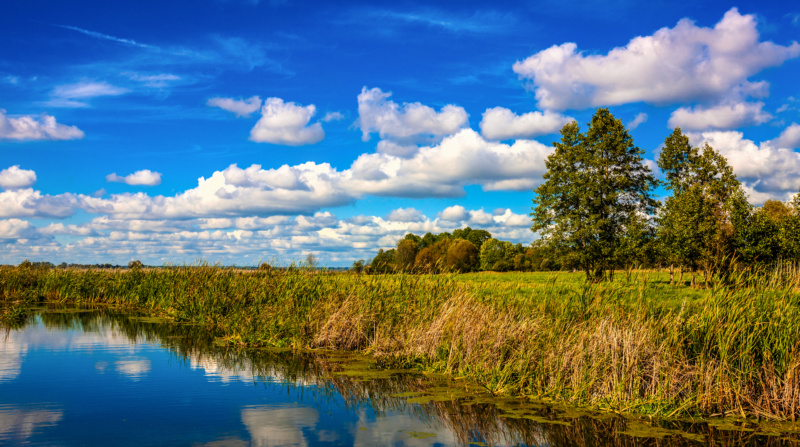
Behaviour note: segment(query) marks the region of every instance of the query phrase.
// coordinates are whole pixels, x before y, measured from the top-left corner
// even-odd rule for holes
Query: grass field
[[[524,395],[576,405],[661,416],[730,414],[794,420],[800,413],[800,293],[797,288],[797,274],[784,272],[743,273],[731,284],[704,289],[668,285],[668,273],[640,272],[620,273],[612,283],[586,284],[581,273],[479,273],[460,275],[375,275],[329,274],[303,270],[244,271],[203,265],[189,267],[108,271],[0,267],[0,296],[7,325],[33,302],[96,303],[135,308],[179,322],[195,323],[217,331],[224,342],[243,345],[354,350],[372,353],[385,365],[418,368],[474,378],[495,394]]]

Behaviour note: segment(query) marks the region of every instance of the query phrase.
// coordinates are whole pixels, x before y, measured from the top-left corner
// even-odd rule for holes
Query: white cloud
[[[777,45],[771,42],[760,42],[754,15],[740,15],[734,7],[712,28],[697,27],[691,20],[683,19],[673,28],[662,28],[652,35],[633,38],[626,47],[615,48],[606,55],[585,55],[577,51],[576,43],[566,43],[551,47],[513,65],[513,69],[522,78],[529,79],[540,108],[557,110],[572,109],[640,102],[663,104],[702,99],[725,98],[732,90],[739,89],[744,91],[763,90],[766,83],[750,83],[747,79],[765,68],[780,65],[786,60],[800,55],[800,44],[794,42],[788,46]]]
[[[514,114],[511,110],[501,107],[496,107],[485,110],[480,124],[481,134],[486,138],[494,140],[502,140],[522,138],[531,138],[537,136],[556,133],[566,124],[574,119],[551,111],[538,112],[531,112],[520,115]]]
[[[212,217],[309,213],[321,208],[345,205],[367,195],[402,197],[461,197],[467,184],[480,184],[486,190],[530,190],[538,183],[546,170],[545,161],[552,148],[532,140],[519,140],[510,145],[486,141],[470,128],[444,139],[439,145],[420,148],[410,159],[379,153],[364,154],[354,161],[349,169],[339,171],[328,164],[307,163],[264,170],[258,164],[242,169],[235,165],[216,172],[209,179],[199,178],[197,187],[172,197],[152,197],[145,194],[119,194],[103,198],[81,196],[81,204],[86,211],[130,218],[145,218]]]
[[[50,94],[54,98],[46,104],[55,107],[89,107],[88,103],[78,100],[83,100],[97,97],[108,96],[118,96],[129,92],[129,90],[121,87],[114,86],[105,82],[81,82],[77,83],[58,86]]]
[[[35,172],[31,170],[20,169],[19,165],[15,165],[1,171],[0,172],[0,187],[7,190],[14,189],[27,188],[35,184],[37,178]]]
[[[473,129],[464,129],[454,135],[447,137],[438,145],[420,148],[413,157],[405,159],[385,154],[362,154],[349,169],[348,189],[363,194],[403,197],[456,197],[464,194],[463,187],[469,184],[481,184],[485,190],[528,190],[540,182],[542,174],[546,171],[545,159],[553,149],[533,140],[518,140],[512,145],[486,141]]]
[[[334,112],[329,112],[325,114],[321,121],[325,122],[338,121],[343,119],[346,117],[340,112],[336,111]]]
[[[17,217],[52,217],[61,218],[70,216],[74,214],[79,204],[79,196],[70,193],[66,193],[53,196],[47,195],[42,195],[41,192],[29,188],[2,191],[0,194],[0,218]]]
[[[768,113],[763,111],[764,103],[734,102],[736,103],[726,103],[709,107],[695,107],[694,109],[682,107],[672,112],[668,124],[670,128],[680,127],[685,130],[695,131],[699,130],[718,129],[722,130],[733,129],[745,126],[758,125],[768,121],[773,117]]]
[[[0,109],[0,139],[24,141],[41,140],[63,140],[80,139],[84,137],[84,132],[74,126],[69,126],[57,123],[55,118],[44,113],[38,117],[30,115],[24,115],[16,117],[7,116],[5,110]]]
[[[627,128],[631,130],[635,129],[640,125],[647,121],[648,117],[649,116],[645,113],[639,113],[635,118],[626,125]]]
[[[787,148],[793,148],[795,149],[800,148],[800,124],[794,123],[789,126],[775,139],[767,143],[772,147]]]
[[[8,239],[0,241],[0,249],[4,250],[4,262],[19,262],[23,259],[76,262],[107,262],[115,259],[123,264],[132,259],[141,259],[153,264],[191,262],[200,258],[228,263],[253,265],[265,260],[281,263],[302,259],[306,253],[313,253],[326,265],[349,265],[354,259],[370,259],[379,248],[390,248],[409,231],[421,235],[429,232],[438,233],[468,226],[489,230],[494,237],[529,244],[533,239],[529,219],[504,208],[490,214],[481,209],[473,210],[458,207],[444,210],[437,219],[405,210],[406,219],[393,221],[393,217],[361,216],[340,220],[329,212],[319,212],[312,215],[259,217],[175,219],[146,220],[100,216],[87,223],[66,225],[56,223],[37,230],[23,220],[9,224]],[[71,235],[76,241],[63,245],[53,240],[52,235]]]
[[[432,108],[417,102],[400,105],[388,99],[393,93],[384,92],[377,88],[368,89],[364,86],[358,97],[358,110],[359,114],[358,125],[362,131],[362,140],[368,141],[371,133],[377,132],[382,139],[389,138],[407,141],[421,138],[438,137],[453,134],[468,124],[468,115],[463,108],[452,105],[445,105],[438,113]]]
[[[120,176],[115,173],[112,173],[106,176],[106,182],[114,182],[125,183],[129,185],[136,185],[155,186],[161,184],[161,173],[155,172],[146,169],[144,170],[140,170],[126,176]]]
[[[208,100],[206,105],[213,107],[218,107],[222,109],[233,113],[238,117],[248,117],[262,106],[262,99],[258,96],[253,96],[245,100],[238,100],[231,98],[215,97]]]
[[[399,208],[391,211],[384,220],[390,221],[399,222],[419,222],[424,220],[424,215],[418,210],[414,208],[408,207],[410,208]]]
[[[468,219],[469,215],[468,211],[463,206],[459,205],[456,205],[445,208],[442,212],[439,213],[437,217],[442,220],[456,223],[461,222]]]
[[[0,219],[0,239],[30,239],[36,237],[36,229],[29,221],[13,218],[4,220]]]
[[[772,198],[786,200],[800,188],[800,153],[790,149],[773,146],[771,142],[765,142],[758,145],[751,140],[745,139],[740,131],[715,131],[714,132],[688,133],[692,144],[699,145],[706,142],[725,157],[747,190],[751,191],[750,201],[756,204],[762,203],[765,198]]]
[[[262,116],[251,131],[250,141],[261,142],[294,146],[314,144],[324,139],[325,134],[319,122],[309,125],[311,119],[316,111],[315,105],[300,106],[292,102],[285,103],[281,98],[267,98],[261,110]]]

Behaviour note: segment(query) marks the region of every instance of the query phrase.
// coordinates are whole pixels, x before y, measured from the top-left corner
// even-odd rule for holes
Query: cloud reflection
[[[25,411],[14,407],[0,406],[0,443],[7,441],[12,441],[20,442],[24,441],[28,438],[36,431],[48,427],[53,426],[62,419],[64,413],[60,410],[39,410]]]
[[[307,446],[308,442],[303,433],[303,428],[314,429],[319,417],[317,410],[310,408],[283,408],[261,407],[245,407],[242,411],[242,420],[251,436],[251,445],[255,447],[294,446]]]

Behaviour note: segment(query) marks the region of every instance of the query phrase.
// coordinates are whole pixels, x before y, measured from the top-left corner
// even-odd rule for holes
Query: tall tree
[[[561,141],[554,143],[555,150],[546,161],[548,171],[544,176],[545,182],[535,190],[531,229],[560,251],[569,253],[590,280],[599,280],[607,270],[610,278],[619,260],[618,252],[628,231],[629,223],[636,221],[636,216],[651,216],[659,205],[650,195],[658,183],[647,166],[643,164],[643,150],[637,147],[624,125],[604,107],[596,111],[584,135],[576,121],[569,123],[561,129]]]
[[[748,219],[749,208],[744,191],[726,159],[706,143],[702,149],[690,145],[688,137],[682,133],[681,128],[677,128],[665,140],[665,144],[657,163],[666,176],[666,186],[673,194],[665,200],[664,209],[659,218],[659,228],[658,235],[663,251],[668,258],[690,269],[692,273],[692,282],[694,286],[694,272],[703,267],[709,280],[734,253],[736,246],[736,222]]]

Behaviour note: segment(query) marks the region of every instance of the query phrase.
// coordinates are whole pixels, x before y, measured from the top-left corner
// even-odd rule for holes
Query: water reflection
[[[60,410],[25,410],[10,406],[0,406],[0,441],[13,441],[19,443],[26,440],[37,431],[45,427],[54,425],[62,419],[64,413]]]
[[[800,444],[788,431],[799,428],[791,424],[764,426],[731,421],[713,424],[672,421],[651,422],[578,412],[556,406],[489,396],[477,384],[409,372],[397,373],[377,370],[368,357],[332,352],[293,353],[277,350],[243,350],[216,346],[214,334],[198,326],[167,324],[102,310],[64,313],[50,310],[29,319],[26,327],[0,332],[0,440],[32,440],[41,444],[82,445],[86,431],[115,441],[124,435],[130,444],[252,445],[256,446],[377,445],[420,446],[440,445],[589,446],[607,447],[721,445],[784,446]],[[36,402],[58,402],[46,408]]]

